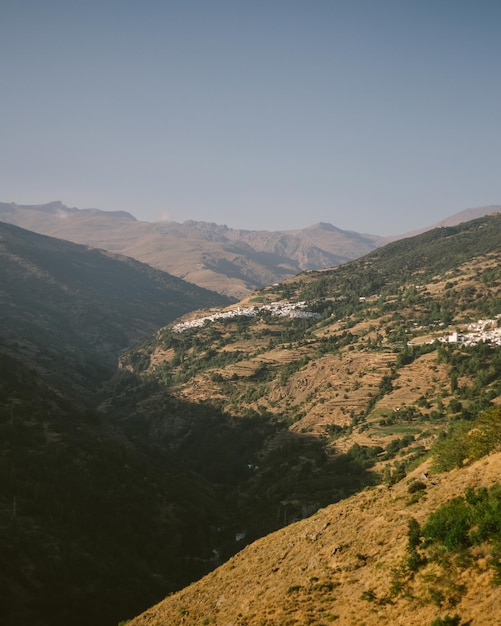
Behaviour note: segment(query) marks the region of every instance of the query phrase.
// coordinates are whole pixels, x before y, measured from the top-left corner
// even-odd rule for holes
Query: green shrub
[[[448,471],[454,468],[460,467],[467,462],[473,462],[501,447],[501,407],[484,409],[473,422],[463,420],[454,423],[446,438],[438,441],[433,448],[434,466],[435,471]]]
[[[446,503],[430,514],[421,531],[424,546],[428,547],[436,542],[449,551],[460,551],[480,543],[489,542],[493,547],[493,559],[491,563],[496,570],[498,561],[496,554],[501,554],[501,485],[497,484],[489,489],[481,488],[477,491],[470,489],[466,490],[465,497],[457,497]]]
[[[417,492],[426,490],[427,486],[423,481],[415,480],[409,484],[408,489],[409,494],[413,494]]]
[[[448,550],[458,550],[466,548],[472,544],[468,534],[473,521],[471,509],[463,498],[458,497],[443,505],[435,511],[431,513],[422,529],[423,536],[428,543],[434,542],[438,542],[445,546]]]
[[[434,620],[431,624],[431,626],[460,626],[461,620],[460,616],[457,614],[453,616],[446,615],[444,618],[439,617]]]

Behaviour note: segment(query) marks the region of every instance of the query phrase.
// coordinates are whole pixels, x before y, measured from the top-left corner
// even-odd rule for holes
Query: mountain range
[[[69,208],[58,201],[40,205],[20,205],[13,203],[0,203],[0,221],[8,222],[39,233],[129,256],[188,281],[238,300],[254,290],[287,279],[305,270],[332,267],[359,257],[390,241],[419,233],[404,234],[399,237],[387,237],[342,230],[328,223],[321,223],[297,230],[271,231],[234,229],[212,223],[192,221],[181,222],[144,222],[136,220],[131,214],[124,211],[107,212],[94,209]],[[500,207],[490,206],[465,210],[436,225],[452,225],[499,211]],[[435,226],[423,227],[421,233]]]
[[[498,344],[501,309],[501,214],[494,214],[388,243],[338,267],[307,271],[254,291],[236,303],[123,256],[44,236],[2,223],[0,246],[2,265],[0,347],[0,462],[4,485],[0,493],[1,621],[8,626],[21,623],[114,625],[130,618],[134,624],[314,624],[342,623],[488,624],[499,617],[497,577],[501,547],[500,499],[496,490],[501,440],[501,348]]]

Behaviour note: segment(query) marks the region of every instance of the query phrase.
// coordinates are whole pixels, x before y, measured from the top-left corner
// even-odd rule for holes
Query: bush
[[[413,494],[417,492],[426,490],[427,486],[424,482],[418,480],[414,480],[408,487],[408,490],[409,494]]]
[[[446,503],[430,514],[427,521],[422,527],[421,532],[425,545],[429,545],[434,542],[441,544],[449,551],[458,551],[483,542],[491,542],[496,548],[501,547],[501,485],[497,484],[490,489],[482,488],[477,491],[470,489],[466,491],[465,497],[457,497]]]
[[[439,471],[448,471],[454,468],[460,467],[466,462],[473,462],[501,447],[501,407],[484,409],[473,422],[465,421],[457,421],[451,428],[447,437],[437,442],[432,451],[434,458],[434,470]]]
[[[471,544],[468,533],[472,523],[472,516],[470,508],[462,497],[458,497],[431,513],[422,529],[423,536],[427,542],[438,542],[445,546],[448,550],[457,550],[469,547]]]
[[[431,626],[460,626],[461,620],[460,616],[458,614],[451,616],[447,615],[443,618],[440,617],[435,619],[431,624]]]

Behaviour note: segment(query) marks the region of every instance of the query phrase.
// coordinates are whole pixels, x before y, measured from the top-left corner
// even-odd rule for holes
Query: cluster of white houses
[[[286,301],[281,301],[258,306],[238,307],[176,324],[172,328],[173,332],[181,333],[189,329],[202,327],[206,324],[220,320],[241,317],[254,317],[260,313],[266,312],[274,316],[280,316],[294,318],[313,318],[320,319],[321,315],[307,310],[307,303],[303,301],[294,303]],[[501,346],[501,314],[494,319],[479,320],[469,324],[464,332],[455,331],[448,335],[439,337],[438,341],[445,343],[459,343],[466,346],[475,345],[482,342],[486,342],[495,345]]]
[[[468,325],[466,331],[463,333],[454,332],[447,336],[441,337],[438,340],[445,343],[460,343],[467,346],[475,345],[482,342],[490,343],[496,345],[501,346],[501,327],[498,326],[501,315],[497,315],[495,319],[480,320]]]
[[[175,324],[172,328],[173,332],[181,333],[189,329],[202,327],[207,323],[213,322],[219,320],[240,317],[255,317],[258,313],[267,312],[274,316],[279,316],[295,318],[314,318],[319,319],[321,314],[310,312],[306,310],[307,302],[301,302],[293,303],[285,301],[281,301],[259,306],[239,307],[229,310],[216,313],[189,321]]]

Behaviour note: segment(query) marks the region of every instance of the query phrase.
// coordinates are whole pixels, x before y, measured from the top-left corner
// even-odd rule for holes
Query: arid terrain
[[[439,505],[465,493],[468,488],[490,487],[498,481],[501,470],[501,453],[496,453],[464,469],[441,474],[430,474],[428,464],[422,465],[393,487],[377,486],[321,510],[314,515],[253,543],[208,576],[165,600],[130,622],[130,626],[168,626],[209,624],[220,625],[274,626],[314,624],[321,625],[366,626],[384,624],[421,626],[430,624],[438,617],[460,615],[462,625],[489,626],[497,621],[501,611],[500,588],[492,582],[495,575],[488,563],[491,554],[488,546],[478,546],[470,562],[443,565],[431,564],[406,583],[403,573],[400,579],[405,588],[397,593],[395,579],[408,555],[406,548],[409,518],[414,518],[421,524]],[[413,502],[412,485],[418,480],[424,483],[422,497]]]

